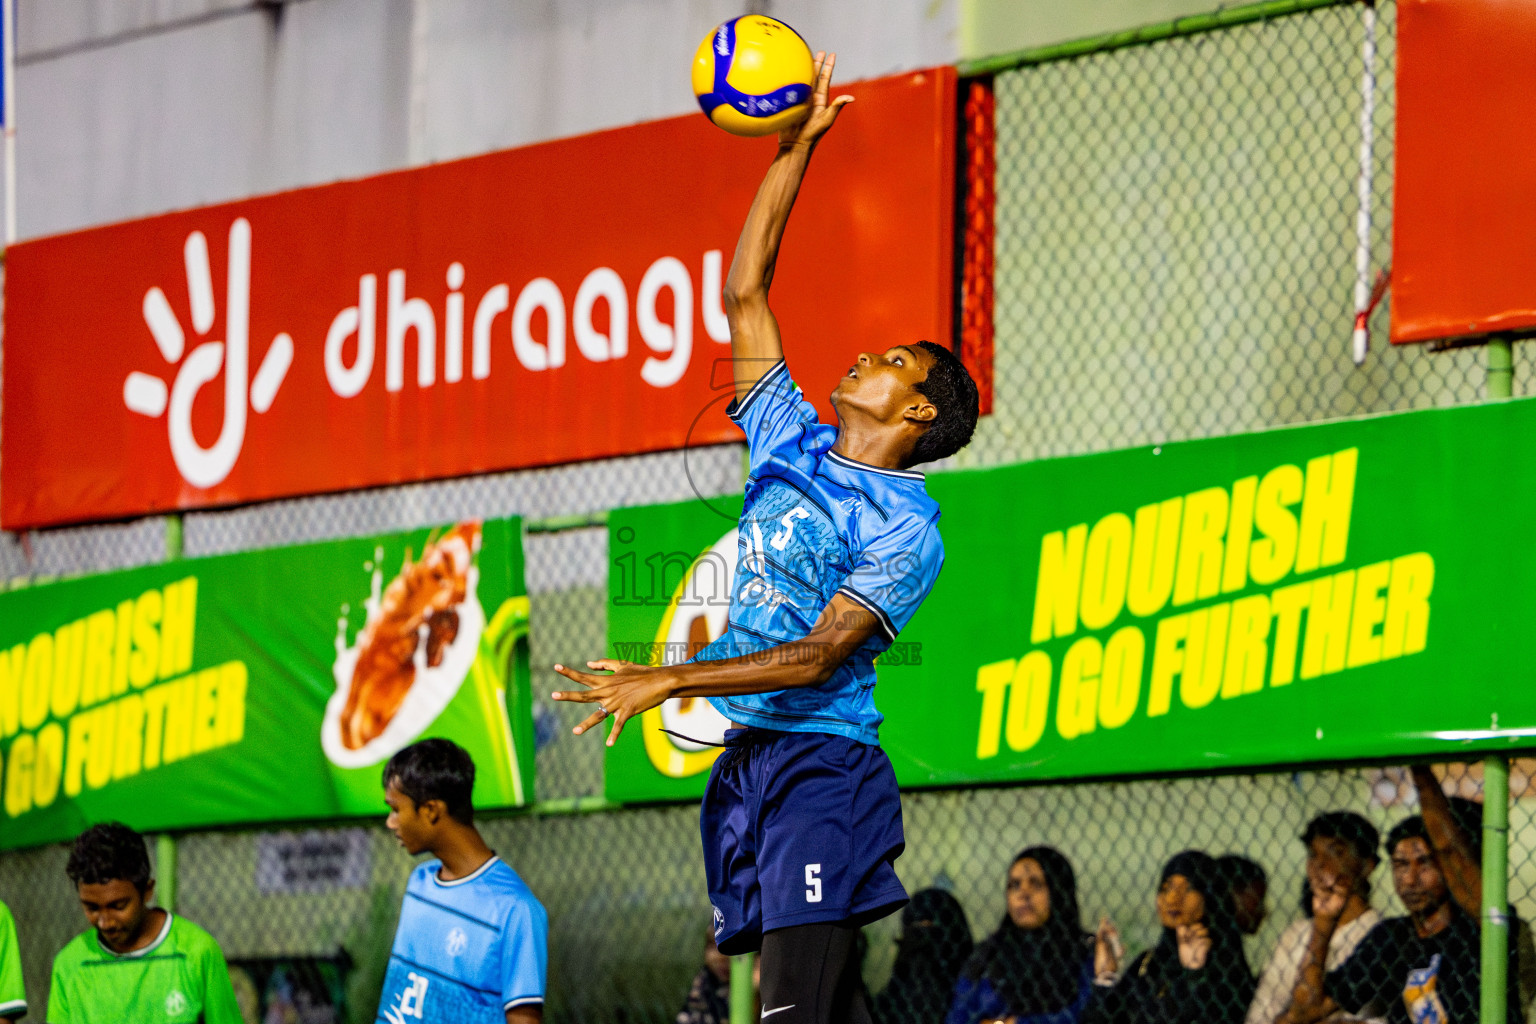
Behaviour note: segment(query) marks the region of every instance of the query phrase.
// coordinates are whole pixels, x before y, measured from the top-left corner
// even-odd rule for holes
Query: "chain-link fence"
[[[1359,370],[1350,362],[1359,135],[1362,9],[1352,4],[1005,71],[996,75],[995,411],[953,466],[986,465],[1374,412],[1475,401],[1482,397],[1481,351],[1386,347],[1384,308],[1375,314],[1376,348]],[[1180,985],[1157,906],[1167,859],[1185,848],[1246,857],[1266,873],[1268,915],[1250,936],[1213,924],[1207,952],[1215,1001],[1179,1019],[1243,1020],[1258,975],[1301,915],[1305,825],[1322,811],[1354,810],[1382,833],[1414,810],[1413,786],[1399,769],[1355,767],[1304,772],[907,793],[904,802],[908,847],[897,868],[910,892],[937,888],[908,915],[869,926],[865,979],[883,1022],[942,1019],[960,984],[978,1015],[989,990],[1019,1017],[1062,1009],[1125,1020],[1093,977],[1116,966],[1130,1004],[1136,977]],[[710,909],[704,894],[695,805],[575,811],[574,799],[602,795],[601,744],[568,735],[580,711],[539,701],[538,811],[482,821],[483,832],[544,900],[551,916],[549,1020],[672,1021],[703,964]],[[551,665],[605,654],[608,551],[599,513],[611,508],[728,493],[740,487],[741,449],[727,446],[289,501],[183,517],[186,557],[510,514],[526,516],[535,694],[552,689]],[[178,909],[210,930],[232,960],[323,957],[342,965],[349,1020],[371,1021],[410,862],[376,821],[331,826],[354,839],[367,870],[323,892],[267,891],[257,877],[266,832],[227,830],[179,837]],[[1115,964],[1095,963],[1095,944],[1075,934],[1056,988],[1007,970],[1017,937],[1003,925],[1014,854],[1038,843],[1053,846],[1071,863],[1083,929],[1114,920],[1124,947]],[[167,556],[166,520],[0,535],[0,579],[38,580],[156,562]],[[63,872],[63,848],[0,855],[0,896],[17,915],[33,1016],[41,1018],[52,955],[85,924]],[[1377,5],[1373,268],[1387,263],[1390,233],[1395,7]],[[1518,765],[1511,786],[1511,902],[1536,913],[1536,807]],[[1179,876],[1218,903],[1228,883],[1197,859],[1181,861]],[[1402,913],[1390,870],[1377,867],[1370,902],[1384,916]],[[1041,876],[1018,882],[1065,908],[1061,874],[1031,857]],[[1479,773],[1454,765],[1450,787],[1476,797]],[[1528,392],[1536,367],[1525,352],[1516,357],[1516,388]]]

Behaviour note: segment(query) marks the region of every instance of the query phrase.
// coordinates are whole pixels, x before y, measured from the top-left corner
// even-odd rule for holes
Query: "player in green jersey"
[[[10,910],[4,903],[0,901],[0,1021],[17,1021],[26,1015],[27,1009],[15,922]]]
[[[148,906],[154,890],[145,842],[137,832],[119,823],[104,823],[88,829],[76,840],[66,868],[92,929],[77,936],[55,957],[46,1018],[49,1024],[151,1024],[242,1024],[223,953],[209,934],[200,927],[165,910]]]

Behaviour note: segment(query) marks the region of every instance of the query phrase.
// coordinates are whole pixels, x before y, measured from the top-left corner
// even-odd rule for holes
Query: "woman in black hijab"
[[[873,1015],[880,1024],[938,1024],[948,1009],[952,992],[961,968],[974,946],[969,926],[961,905],[950,893],[931,887],[917,892],[902,912],[902,931],[890,980],[886,987],[873,1001]]]
[[[1082,1020],[1087,1024],[1241,1024],[1256,987],[1244,954],[1241,935],[1232,914],[1231,904],[1214,860],[1203,852],[1190,850],[1175,855],[1164,867],[1156,903],[1163,930],[1158,945],[1136,958],[1118,981],[1116,957],[1109,949],[1108,924],[1101,928],[1097,963],[1100,973],[1091,1002]]]
[[[1021,851],[1009,868],[1007,886],[1007,912],[997,930],[977,947],[962,971],[946,1024],[977,1024],[982,1021],[1005,1019],[1017,1024],[1075,1024],[1090,996],[1094,940],[1082,929],[1072,866],[1060,852],[1048,846],[1034,846]]]

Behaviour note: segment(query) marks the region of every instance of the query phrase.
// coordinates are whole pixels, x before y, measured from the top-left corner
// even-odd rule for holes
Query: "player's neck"
[[[123,955],[143,949],[153,943],[164,927],[169,913],[159,908],[152,908],[147,911],[136,933],[123,948],[114,947],[104,939],[100,939],[101,945],[114,954]]]
[[[840,423],[838,436],[832,450],[842,457],[873,467],[896,470],[906,469],[905,459],[910,452],[903,433],[883,424],[871,424],[850,417],[850,421]]]
[[[443,834],[429,851],[442,862],[438,877],[443,881],[451,881],[466,877],[482,867],[494,854],[473,825],[460,825],[444,830]]]

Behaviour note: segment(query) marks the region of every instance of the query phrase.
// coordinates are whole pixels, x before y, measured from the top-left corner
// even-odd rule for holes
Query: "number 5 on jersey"
[[[817,903],[822,901],[822,881],[819,875],[822,866],[818,863],[805,865],[806,899],[807,903]]]

